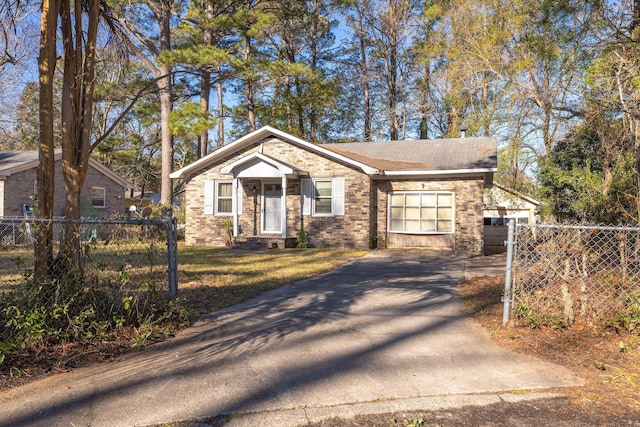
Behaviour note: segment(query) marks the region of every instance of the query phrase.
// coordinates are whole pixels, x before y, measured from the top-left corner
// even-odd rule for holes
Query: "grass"
[[[178,250],[179,278],[179,296],[196,317],[243,301],[266,291],[329,271],[347,262],[353,258],[363,256],[368,251],[341,249],[273,249],[261,252],[253,251],[243,251],[206,247],[188,247],[180,245]]]
[[[362,256],[368,252],[363,250],[335,249],[272,249],[265,251],[241,251],[222,248],[191,246],[180,244],[178,248],[179,296],[196,317],[235,304],[271,289],[329,271],[347,262],[352,258]],[[127,263],[132,285],[154,276],[158,283],[165,283],[166,269],[162,267],[161,253],[152,253],[156,259],[149,267],[149,249],[139,243],[102,246],[90,245],[92,252],[87,265],[92,271],[97,270],[99,276],[107,280],[108,272],[117,273],[118,265],[113,265],[110,270],[103,271],[95,265]],[[33,267],[33,251],[31,246],[26,247],[12,247],[2,255],[0,274],[0,292],[8,292],[20,282],[24,270]]]
[[[16,345],[0,353],[6,359],[0,365],[0,389],[14,387],[64,369],[89,365],[109,359],[133,347],[138,347],[160,340],[205,314],[236,304],[266,291],[329,271],[368,252],[364,250],[317,249],[274,249],[262,252],[205,247],[188,247],[179,244],[178,253],[179,285],[178,300],[170,303],[164,308],[156,306],[161,302],[149,296],[150,309],[163,310],[150,317],[144,317],[142,325],[126,324],[108,329],[106,333],[92,338],[85,335],[78,341],[72,333],[61,340],[47,338],[26,346]],[[142,246],[106,245],[85,258],[85,266],[93,272],[85,276],[84,287],[97,287],[126,293],[122,300],[137,297],[142,298],[150,292],[142,290],[146,282],[155,283],[154,287],[166,298],[166,265],[149,261],[150,256],[163,258],[162,247],[145,250]],[[0,268],[0,310],[4,310],[3,298],[23,286],[24,280],[19,272],[33,267],[32,250],[14,247],[11,251],[0,252],[0,267],[4,264],[11,268]],[[113,277],[122,263],[129,264],[118,279]],[[98,319],[85,328],[106,323],[108,319]],[[20,322],[21,327],[35,330],[33,325]],[[14,338],[8,335],[1,338],[23,340],[17,334]],[[25,261],[14,265],[17,256]],[[28,306],[29,301],[19,300]],[[125,316],[116,310],[118,316]],[[130,313],[124,308],[124,314]]]
[[[97,243],[83,243],[82,249],[85,274],[93,276],[95,281],[118,281],[120,271],[125,269],[133,282],[139,282],[153,280],[158,283],[166,283],[167,279],[166,268],[166,246],[165,242],[147,241],[132,241],[123,243],[119,242],[101,241]],[[0,293],[10,291],[23,281],[25,271],[34,269],[34,254],[32,245],[9,246],[0,248],[0,289]],[[57,244],[53,251],[55,255],[58,251]]]

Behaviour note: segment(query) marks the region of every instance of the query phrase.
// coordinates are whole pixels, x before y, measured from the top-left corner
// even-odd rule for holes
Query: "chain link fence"
[[[166,219],[152,220],[85,220],[75,221],[79,231],[80,243],[80,262],[83,281],[86,285],[118,284],[124,286],[152,285],[159,289],[167,289],[172,298],[177,292],[177,260],[176,225],[175,220],[169,215]],[[70,221],[63,219],[40,220],[34,219],[0,217],[0,293],[12,290],[27,277],[33,273],[35,265],[34,246],[37,230],[40,225],[46,222],[51,224],[53,231],[53,246],[50,250],[54,257],[58,254],[65,227]]]
[[[512,304],[516,317],[525,318],[537,324],[569,325],[578,319],[600,323],[622,318],[640,318],[640,228],[624,227],[576,225],[533,225],[517,224],[513,254],[512,289]]]

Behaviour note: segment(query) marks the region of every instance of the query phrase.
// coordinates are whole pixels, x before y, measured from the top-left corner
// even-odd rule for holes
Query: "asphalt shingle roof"
[[[14,151],[0,152],[0,170],[7,169],[38,160],[39,154],[37,150],[31,151]]]
[[[419,140],[372,142],[330,144],[322,146],[332,151],[381,170],[396,170],[400,171],[415,170],[431,170],[435,171],[446,170],[488,169],[497,168],[497,147],[495,138],[456,138],[454,139]]]

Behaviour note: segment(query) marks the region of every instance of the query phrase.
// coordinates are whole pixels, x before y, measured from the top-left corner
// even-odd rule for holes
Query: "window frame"
[[[388,193],[388,198],[387,205],[388,211],[387,228],[389,233],[406,234],[433,235],[449,235],[455,233],[455,193],[452,191],[399,191]],[[450,209],[450,216],[443,218],[438,218],[438,211],[441,209]],[[450,227],[448,231],[438,230],[438,222],[445,223],[450,221]],[[419,201],[418,204],[407,205],[407,195],[417,197]],[[439,196],[449,196],[452,203],[439,205]],[[403,205],[393,205],[394,196],[399,196],[403,195]],[[425,218],[422,213],[423,209],[435,209],[435,214]],[[407,220],[417,223],[417,230],[411,230],[407,229]],[[423,222],[432,221],[434,225],[433,229],[423,230]],[[435,196],[436,200],[435,205],[422,202],[430,196]],[[402,230],[398,229],[393,229],[393,223],[398,220],[402,220]],[[418,212],[417,216],[407,217],[407,207]],[[402,209],[402,217],[398,218],[393,218],[393,210]]]
[[[214,207],[214,215],[219,216],[233,216],[233,201],[234,195],[233,180],[214,180],[214,195],[213,199]],[[220,184],[230,185],[231,191],[231,195],[222,197],[220,195]],[[229,211],[221,211],[219,208],[219,202],[222,200],[228,200],[231,202]]]
[[[308,186],[305,190],[305,184],[301,182],[301,202],[303,203],[303,215],[317,217],[336,217],[345,215],[345,178],[339,177],[320,177],[316,178],[305,178],[304,180],[309,182]],[[317,182],[327,182],[331,184],[331,192],[330,196],[318,196],[316,186]],[[330,212],[317,212],[317,199],[326,199],[330,201]],[[307,212],[304,203],[308,203],[308,210]]]
[[[107,196],[107,191],[105,187],[92,186],[91,189],[92,193],[91,198],[91,206],[96,209],[105,209],[107,204],[106,202]],[[94,202],[100,198],[95,196],[95,191],[98,190],[102,192],[102,196],[101,198],[102,204],[97,206]]]
[[[312,200],[312,216],[334,216],[334,199],[335,195],[333,179],[331,178],[317,178],[312,180],[313,197]],[[323,196],[319,195],[317,189],[316,185],[321,182],[324,183],[329,183],[330,185],[331,194],[328,196]],[[317,206],[319,198],[321,200],[329,200],[330,212],[317,212]]]

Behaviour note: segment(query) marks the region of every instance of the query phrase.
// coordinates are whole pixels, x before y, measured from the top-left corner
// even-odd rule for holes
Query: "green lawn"
[[[368,252],[363,250],[329,249],[273,249],[261,252],[255,251],[241,251],[218,248],[185,246],[181,245],[178,250],[179,288],[179,296],[193,312],[197,316],[233,305],[266,291],[272,289],[329,271],[347,262],[353,258],[362,256]]]
[[[131,284],[138,285],[144,281],[152,281],[161,286],[166,286],[167,281],[166,252],[166,243],[151,241],[135,241],[123,243],[102,241],[95,244],[89,243],[83,243],[82,260],[86,277],[91,277],[93,282],[105,283],[107,281],[117,282],[121,277],[120,272],[125,270],[130,279]],[[23,282],[25,271],[32,271],[34,267],[33,245],[19,245],[17,246],[7,246],[0,248],[0,292],[6,292]],[[53,251],[55,255],[58,251],[57,244]]]
[[[237,303],[271,289],[325,272],[367,253],[367,250],[327,249],[272,249],[265,251],[241,251],[222,248],[187,246],[180,244],[178,248],[179,296],[196,317]],[[105,280],[118,281],[119,270],[124,269],[130,279],[127,283],[135,288],[145,281],[153,281],[161,288],[167,286],[165,256],[166,246],[132,245],[120,245],[112,244],[107,246],[91,245],[85,249],[85,267],[92,277],[98,277],[103,284]],[[25,248],[11,247],[0,255],[0,292],[9,291],[20,283],[24,270],[33,268],[33,252],[30,246]]]

